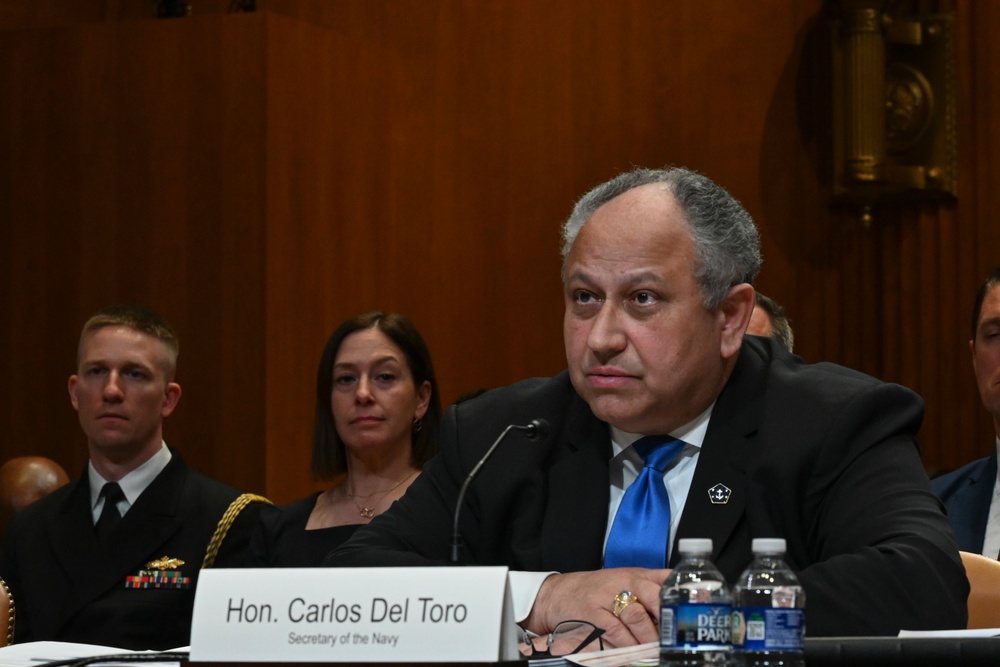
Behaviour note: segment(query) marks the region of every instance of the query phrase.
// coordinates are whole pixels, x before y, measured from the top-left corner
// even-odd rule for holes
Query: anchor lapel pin
[[[720,482],[711,487],[708,491],[709,497],[712,504],[727,504],[732,494],[732,490]]]

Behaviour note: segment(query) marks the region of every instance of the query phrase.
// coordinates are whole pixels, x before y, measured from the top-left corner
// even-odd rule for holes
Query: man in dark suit
[[[207,560],[221,566],[239,564],[253,526],[255,512],[242,512],[231,526],[219,523],[225,512],[241,495],[238,490],[188,469],[177,452],[163,444],[162,422],[176,407],[182,389],[173,381],[179,347],[174,331],[159,315],[140,306],[120,305],[99,312],[85,324],[79,344],[77,372],[69,378],[69,394],[88,442],[89,462],[81,477],[15,514],[8,526],[0,574],[13,592],[16,611],[16,641],[59,640],[137,649],[168,649],[188,645],[195,585],[211,539],[216,538]]]
[[[806,588],[810,635],[895,634],[899,629],[964,628],[968,586],[949,526],[923,470],[915,439],[922,418],[923,402],[910,391],[832,364],[807,365],[770,339],[743,337],[756,299],[752,283],[760,264],[758,233],[748,214],[726,191],[699,174],[682,169],[631,171],[593,190],[578,203],[563,230],[564,333],[569,370],[553,378],[528,380],[452,407],[444,419],[440,452],[401,500],[328,558],[329,565],[434,563],[447,560],[454,506],[463,480],[502,428],[541,417],[552,425],[547,441],[534,444],[515,434],[499,447],[469,489],[459,525],[468,563],[510,565],[517,617],[525,629],[544,635],[562,620],[584,619],[606,629],[606,643],[618,646],[658,639],[659,588],[677,558],[678,537],[712,537],[714,559],[731,582],[750,561],[752,537],[785,537],[789,561]],[[671,516],[639,533],[621,536],[618,526],[633,487],[665,487]],[[649,435],[668,434],[682,446],[675,460],[650,474],[644,466]],[[641,604],[615,605],[623,591],[631,591]],[[661,540],[649,559],[649,537]]]
[[[1000,506],[997,458],[1000,445],[1000,288],[1000,268],[994,270],[978,291],[972,313],[972,338],[969,343],[978,387],[983,405],[992,416],[997,436],[989,456],[976,460],[952,472],[935,478],[931,484],[944,503],[960,549],[996,559],[1000,553]]]
[[[793,352],[794,342],[794,333],[791,327],[790,322],[782,306],[772,299],[761,292],[757,292],[755,306],[752,312],[746,334],[767,337],[772,337],[779,341],[789,352]]]

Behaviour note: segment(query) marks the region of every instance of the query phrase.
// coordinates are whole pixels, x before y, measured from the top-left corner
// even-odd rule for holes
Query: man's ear
[[[720,351],[723,358],[729,359],[739,352],[756,300],[756,293],[753,287],[747,283],[740,283],[730,288],[720,304],[717,311],[721,327],[721,347]]]
[[[166,417],[170,415],[176,407],[181,395],[181,388],[179,384],[170,381],[166,386],[163,402],[161,406],[161,416]]]
[[[77,385],[78,379],[77,375],[74,374],[69,377],[68,384],[68,390],[70,397],[71,403],[74,409],[79,409],[78,405],[78,401],[75,390]]]

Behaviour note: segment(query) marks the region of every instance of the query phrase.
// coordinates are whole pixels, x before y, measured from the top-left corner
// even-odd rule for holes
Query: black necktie
[[[100,516],[95,526],[98,541],[103,544],[114,529],[121,520],[121,515],[117,506],[117,503],[125,498],[120,486],[115,482],[109,482],[104,485],[100,493],[104,498],[104,505]]]

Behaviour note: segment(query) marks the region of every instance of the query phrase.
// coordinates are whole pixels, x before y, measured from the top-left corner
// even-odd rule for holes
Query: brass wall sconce
[[[905,17],[890,16],[888,0],[830,0],[833,44],[833,108],[834,137],[833,201],[859,205],[867,209],[874,204],[895,201],[932,201],[953,198],[956,194],[956,79],[954,17],[946,14]]]

